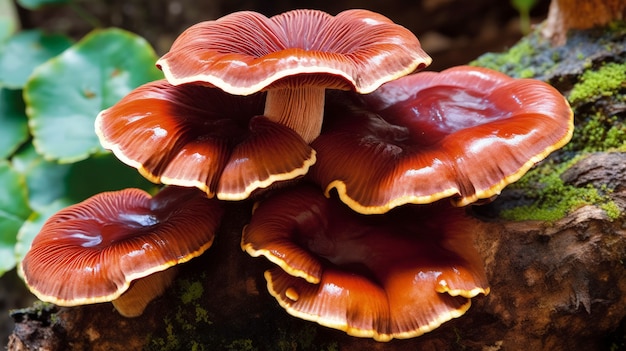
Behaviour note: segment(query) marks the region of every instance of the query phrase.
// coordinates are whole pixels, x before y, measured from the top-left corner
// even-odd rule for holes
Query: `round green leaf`
[[[48,35],[38,30],[23,31],[11,37],[0,50],[0,83],[6,87],[17,89],[23,88],[28,78],[36,67],[62,52],[70,46],[73,42],[68,38],[61,35]]]
[[[72,47],[37,68],[27,83],[24,93],[31,130],[33,134],[35,147],[45,158],[57,160],[62,163],[73,162],[87,158],[91,154],[102,150],[94,130],[94,119],[100,111],[111,106],[133,89],[147,82],[162,78],[162,74],[155,66],[156,54],[149,44],[141,37],[119,29],[94,30]]]
[[[2,42],[9,38],[18,28],[18,17],[14,2],[11,0],[0,0],[0,42]]]
[[[70,2],[72,0],[19,0],[17,1],[22,7],[33,10],[38,9],[47,5],[57,5],[66,4]]]
[[[149,191],[156,186],[144,179],[136,170],[125,165],[115,158],[112,153],[96,154],[85,160],[71,164],[60,164],[56,162],[45,160],[41,157],[30,144],[12,158],[14,169],[25,176],[28,189],[28,196],[31,207],[37,211],[41,211],[53,202],[63,199],[70,204],[76,203],[100,192],[116,190],[131,187],[136,187]]]
[[[0,158],[7,158],[15,152],[19,146],[25,142],[29,137],[27,121],[24,109],[25,108],[21,93],[21,90],[11,90],[0,88]]]
[[[65,180],[71,169],[72,164],[59,164],[55,162],[43,160],[43,157],[36,152],[31,143],[12,158],[13,168],[25,177],[28,190],[28,197],[30,205],[35,211],[39,211],[54,201],[65,196]]]
[[[74,203],[82,201],[98,193],[108,191],[119,190],[126,188],[140,188],[150,192],[156,190],[157,186],[144,178],[139,174],[137,170],[124,164],[120,161],[111,153],[105,153],[93,155],[88,159],[73,164],[65,179],[64,189],[66,190],[65,197]]]
[[[17,233],[19,229],[31,213],[27,200],[26,186],[23,177],[11,167],[9,163],[4,160],[0,160],[0,276],[15,266],[16,262],[16,257],[14,252]]]

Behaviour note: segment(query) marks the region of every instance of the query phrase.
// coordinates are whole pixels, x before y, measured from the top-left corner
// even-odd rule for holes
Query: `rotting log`
[[[611,221],[605,211],[595,206],[583,206],[557,222],[485,220],[476,220],[476,245],[484,259],[492,290],[488,296],[476,298],[468,313],[421,337],[384,343],[349,337],[342,333],[289,317],[265,291],[262,271],[270,265],[263,260],[251,258],[240,250],[237,237],[250,206],[237,204],[238,213],[226,219],[222,232],[214,247],[200,258],[188,263],[177,281],[167,294],[150,304],[143,316],[130,319],[122,317],[109,304],[64,308],[47,305],[13,312],[16,325],[8,350],[66,350],[190,349],[194,345],[203,345],[204,349],[312,350],[337,348],[341,350],[403,350],[409,348],[435,350],[521,350],[602,350],[608,347],[607,335],[616,330],[626,315],[626,223],[622,217]],[[626,153],[597,153],[585,159],[568,178],[573,183],[600,182],[619,182],[611,196],[622,212],[626,209],[626,178],[615,179],[607,167],[626,165]]]

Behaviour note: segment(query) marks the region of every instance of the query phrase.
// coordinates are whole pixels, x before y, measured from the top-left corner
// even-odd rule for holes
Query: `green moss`
[[[204,294],[204,289],[202,283],[198,281],[194,282],[190,282],[186,280],[182,280],[181,283],[182,289],[181,300],[184,305],[197,300]]]
[[[613,126],[607,131],[605,141],[605,145],[606,149],[614,148],[620,151],[626,151],[626,127],[622,124],[619,126]]]
[[[154,338],[150,340],[149,347],[153,349],[164,351],[170,351],[179,350],[181,347],[180,343],[174,331],[175,329],[172,323],[166,318],[165,322],[166,326],[165,330],[166,334],[165,337]]]
[[[209,317],[209,313],[202,305],[203,300],[204,288],[201,281],[192,281],[180,278],[176,282],[176,286],[175,293],[179,296],[182,303],[165,316],[164,321],[165,336],[157,335],[152,335],[146,348],[148,350],[170,351],[177,350],[195,350],[193,351],[207,350],[204,340],[194,340],[189,338],[189,335],[201,335],[198,331],[212,324]],[[199,279],[204,279],[203,273]]]
[[[621,215],[621,213],[620,209],[615,202],[611,201],[610,202],[602,204],[600,207],[606,212],[608,216],[611,221],[618,219]]]
[[[624,35],[626,35],[626,22],[618,21],[601,30],[579,31],[572,31],[565,45],[555,46],[551,45],[550,41],[543,37],[539,28],[525,36],[507,51],[500,53],[486,53],[468,64],[485,67],[499,71],[516,78],[535,78],[553,83],[558,83],[561,88],[570,83],[569,79],[582,70],[590,69],[605,57],[620,57],[623,50],[622,44]],[[617,64],[612,64],[616,66],[608,66],[606,72],[600,74],[620,74]],[[590,80],[594,80],[592,76]]]
[[[534,77],[538,68],[524,63],[531,57],[533,57],[537,49],[529,37],[522,38],[519,42],[504,53],[489,53],[485,54],[468,64],[472,65],[484,67],[503,72],[514,77],[521,78],[527,78]]]
[[[257,348],[253,346],[252,340],[248,339],[245,339],[241,340],[235,340],[230,343],[226,346],[225,350],[232,351],[255,351],[258,349]]]
[[[585,205],[600,203],[602,208],[608,207],[607,208],[619,210],[614,203],[604,196],[599,193],[593,186],[579,188],[562,184],[554,183],[546,192],[543,196],[532,204],[503,211],[502,216],[507,219],[516,221],[527,220],[556,221],[566,216],[569,212]],[[615,217],[614,212],[608,213],[610,217]]]
[[[211,321],[209,319],[209,314],[207,310],[201,306],[197,305],[199,306],[195,306],[196,316],[195,321],[198,322],[203,322],[210,325]]]
[[[17,315],[28,316],[29,319],[39,321],[53,325],[58,324],[61,320],[57,314],[58,310],[57,306],[51,303],[41,301],[37,300],[39,301],[35,301],[31,307],[20,309],[15,309],[10,311],[10,315],[13,316]]]
[[[300,328],[287,330],[280,327],[275,335],[275,343],[272,347],[268,347],[268,349],[280,351],[290,351],[294,350],[309,351],[337,351],[339,348],[337,342],[326,342],[320,343],[317,328],[310,324],[305,324]]]
[[[574,108],[577,120],[577,124],[572,142],[565,148],[571,151],[595,152],[600,151],[626,151],[626,121],[615,112],[620,110],[611,109],[611,106],[619,106],[626,103],[626,64],[608,63],[595,70],[589,70],[582,74],[578,82],[573,87],[568,98]]]
[[[602,66],[597,70],[588,70],[584,72],[580,78],[579,82],[575,84],[568,97],[570,103],[575,104],[582,102],[589,102],[605,96],[612,96],[622,89],[626,88],[626,64],[608,63]]]
[[[164,319],[165,327],[165,336],[158,336],[152,335],[146,348],[148,350],[170,351],[179,350],[205,350],[204,343],[198,340],[189,339],[189,335],[197,335],[198,328],[203,324],[210,324],[209,320],[203,319],[199,320],[196,318],[189,318],[186,311],[182,306],[178,306],[173,316],[169,316]],[[178,338],[179,335],[183,337]]]
[[[596,112],[585,117],[581,122],[577,124],[572,140],[564,149],[568,151],[583,152],[614,151],[626,151],[626,122],[617,116],[607,116],[601,112]]]
[[[619,21],[614,21],[610,23],[607,25],[607,29],[612,32],[615,32],[619,34],[626,34],[626,20],[617,20]]]
[[[581,156],[562,164],[557,165],[551,162],[546,162],[531,170],[517,183],[510,186],[512,188],[524,189],[526,196],[532,200],[531,204],[503,210],[500,215],[505,219],[518,221],[527,220],[554,221],[561,219],[574,210],[586,205],[597,205],[606,211],[608,217],[613,220],[620,216],[619,207],[611,200],[609,194],[613,191],[605,186],[599,189],[590,184],[583,187],[565,184],[560,177],[563,172],[582,158]]]
[[[208,290],[206,283],[207,278],[205,273],[200,273],[198,278],[187,279],[183,276],[179,277],[168,293],[178,297],[182,303],[167,310],[163,322],[163,327],[150,336],[145,351],[202,350],[237,350],[249,351],[266,350],[289,351],[338,351],[338,345],[334,342],[327,341],[320,335],[318,326],[305,321],[295,319],[286,313],[265,312],[274,311],[271,306],[275,306],[275,300],[264,301],[271,305],[255,304],[249,307],[245,307],[241,318],[224,319],[223,312],[215,313],[212,307],[221,301],[219,296],[203,293]],[[241,307],[233,306],[234,312]]]

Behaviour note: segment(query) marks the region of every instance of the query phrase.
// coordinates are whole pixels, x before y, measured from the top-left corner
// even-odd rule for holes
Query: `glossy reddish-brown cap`
[[[96,132],[103,147],[112,150],[121,161],[138,169],[143,176],[154,182],[182,186],[195,186],[206,192],[208,196],[228,200],[240,200],[246,198],[257,189],[267,187],[274,182],[296,178],[306,173],[315,160],[315,151],[293,131],[260,115],[263,110],[263,93],[245,97],[227,94],[218,89],[189,84],[175,87],[164,80],[144,84],[133,91],[112,107],[101,112],[96,119]]]
[[[556,89],[540,81],[528,79],[514,79],[495,71],[477,67],[461,66],[440,72],[421,72],[388,83],[370,95],[349,97],[350,93],[337,93],[337,102],[328,102],[323,133],[311,144],[317,152],[318,162],[309,173],[312,179],[323,187],[328,195],[335,188],[343,201],[359,213],[383,213],[397,206],[408,203],[424,204],[448,197],[459,206],[494,197],[508,184],[517,180],[537,162],[569,141],[573,131],[573,114],[566,100]]]
[[[419,41],[410,31],[379,14],[365,10],[348,10],[333,16],[321,11],[300,9],[287,12],[268,18],[261,14],[249,11],[236,12],[213,21],[201,22],[184,31],[176,40],[169,51],[157,63],[170,83],[177,85],[192,82],[203,82],[217,87],[231,94],[247,95],[263,90],[269,90],[264,115],[297,131],[308,142],[317,136],[321,127],[325,88],[348,89],[363,93],[369,93],[384,83],[429,65],[432,59],[421,49]]]
[[[71,306],[103,302],[115,300],[127,291],[133,282],[198,256],[210,247],[223,212],[220,202],[207,198],[205,193],[193,188],[166,187],[153,197],[138,188],[98,194],[82,202],[62,210],[48,219],[35,239],[20,266],[21,273],[31,291],[41,300],[64,306]]]
[[[463,314],[470,306],[470,298],[489,292],[482,261],[472,243],[473,221],[464,215],[463,209],[438,204],[426,207],[406,206],[383,215],[363,215],[355,213],[335,198],[327,199],[315,187],[301,186],[294,189],[285,189],[263,201],[256,207],[250,223],[244,230],[241,247],[253,256],[264,256],[279,266],[266,272],[269,291],[291,315],[326,326],[346,331],[350,335],[373,338],[380,341],[417,336],[434,329],[444,322]]]
[[[348,10],[333,16],[318,10],[299,9],[287,12],[268,18],[259,13],[248,11],[236,12],[213,21],[201,22],[189,28],[178,37],[169,51],[157,63],[170,83],[207,82],[231,94],[248,95],[264,89],[281,79],[295,75],[323,73],[321,81],[365,93],[373,91],[383,83],[397,78],[429,64],[432,59],[422,50],[417,38],[410,31],[379,14],[365,10]],[[337,83],[333,83],[333,77],[339,78]]]

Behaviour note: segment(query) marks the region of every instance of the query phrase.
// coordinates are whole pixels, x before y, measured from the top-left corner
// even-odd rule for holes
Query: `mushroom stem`
[[[172,282],[177,272],[177,267],[171,267],[163,271],[158,272],[134,281],[130,288],[116,299],[111,302],[115,308],[121,315],[128,318],[137,317],[141,315],[149,303],[157,297],[161,295]]]
[[[271,120],[284,125],[295,131],[308,143],[312,141],[320,134],[323,117],[325,94],[325,88],[316,86],[301,86],[296,88],[288,87],[284,87],[269,89],[267,92],[264,115]]]

